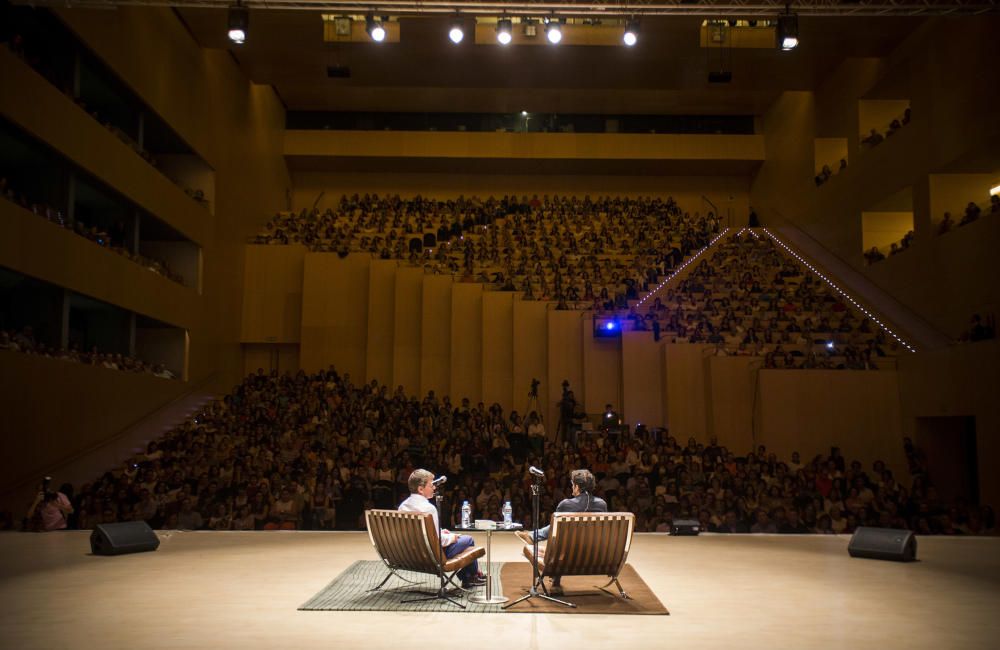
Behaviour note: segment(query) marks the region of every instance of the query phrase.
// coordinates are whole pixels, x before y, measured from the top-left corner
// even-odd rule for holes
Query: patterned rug
[[[357,561],[298,609],[304,611],[391,611],[414,612],[606,614],[663,615],[670,613],[630,564],[626,565],[620,575],[620,582],[631,598],[624,600],[595,588],[607,581],[597,576],[574,576],[563,579],[565,594],[559,598],[576,604],[575,608],[567,607],[535,597],[504,610],[499,605],[486,605],[469,602],[467,593],[455,592],[453,597],[467,607],[462,609],[444,600],[432,600],[407,603],[403,601],[419,597],[418,591],[436,592],[439,583],[435,576],[401,570],[402,577],[415,582],[410,584],[394,576],[378,591],[370,591],[384,579],[388,572],[382,561]],[[512,601],[526,593],[531,585],[532,573],[528,562],[492,563],[493,594],[503,594],[503,585],[507,584],[507,597]],[[484,587],[478,587],[474,593],[484,594]]]
[[[468,595],[458,591],[451,596],[467,607],[462,609],[444,600],[434,600],[406,603],[401,601],[422,597],[417,591],[437,592],[439,584],[438,578],[429,574],[400,571],[400,575],[415,582],[411,584],[393,575],[379,591],[370,591],[384,579],[389,572],[381,561],[356,561],[318,593],[297,609],[304,611],[375,611],[497,613],[502,611],[499,605],[488,605],[473,603],[468,600]],[[503,563],[492,563],[492,589],[494,594],[503,594],[500,579]],[[485,587],[478,587],[473,593],[484,593]],[[481,570],[485,570],[485,563],[481,563]]]

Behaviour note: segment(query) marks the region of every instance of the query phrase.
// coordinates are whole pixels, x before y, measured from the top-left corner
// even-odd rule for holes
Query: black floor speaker
[[[670,533],[675,536],[697,536],[700,531],[700,521],[693,519],[678,519],[673,520]]]
[[[91,535],[90,541],[92,553],[96,555],[117,555],[157,550],[160,542],[154,531],[143,521],[128,522],[97,525]]]
[[[858,527],[852,537],[848,547],[849,556],[856,557],[907,562],[916,560],[917,541],[913,533],[908,530],[867,527]]]

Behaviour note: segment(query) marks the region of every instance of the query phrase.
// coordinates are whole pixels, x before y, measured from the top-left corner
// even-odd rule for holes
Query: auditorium
[[[1000,637],[1000,471],[1000,346],[996,338],[1000,225],[1000,0],[121,0],[0,0],[0,636],[4,648],[386,648],[447,643],[462,647],[735,648],[993,648]]]

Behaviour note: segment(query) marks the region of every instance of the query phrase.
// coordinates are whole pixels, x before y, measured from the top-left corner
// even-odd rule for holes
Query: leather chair
[[[604,575],[610,578],[609,582],[599,589],[611,594],[605,587],[615,584],[622,599],[630,598],[622,588],[618,580],[619,573],[625,565],[631,544],[635,518],[633,513],[623,512],[600,513],[585,512],[581,513],[554,513],[551,520],[550,535],[543,549],[539,548],[538,571],[543,578],[582,575]],[[530,562],[534,560],[532,546],[525,546],[523,552]]]
[[[414,583],[400,575],[397,571],[404,570],[431,574],[439,577],[440,585],[436,592],[416,592],[426,597],[401,601],[410,602],[444,599],[464,609],[465,605],[452,598],[448,592],[448,585],[461,589],[454,581],[457,572],[485,554],[485,548],[472,546],[452,558],[446,557],[440,542],[439,530],[435,528],[432,514],[391,510],[367,510],[365,514],[369,537],[377,553],[390,572],[385,579],[370,591],[377,591],[394,575],[407,582]]]

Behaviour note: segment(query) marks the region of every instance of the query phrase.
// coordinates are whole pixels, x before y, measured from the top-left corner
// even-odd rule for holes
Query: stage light
[[[776,32],[778,45],[784,51],[789,51],[795,48],[799,43],[799,32],[798,28],[797,15],[789,13],[778,16],[778,23]]]
[[[384,41],[386,37],[386,31],[382,23],[371,14],[366,17],[366,31],[372,40],[380,43]]]
[[[498,42],[502,45],[509,45],[512,40],[512,21],[508,18],[503,18],[498,20],[496,30]]]
[[[612,322],[607,322],[605,326],[605,329],[609,331],[613,331],[615,328],[615,324]]]
[[[249,13],[248,9],[238,2],[229,8],[228,13],[228,38],[235,44],[243,44],[247,38],[249,19]]]
[[[554,45],[560,43],[562,39],[561,27],[559,21],[555,19],[550,20],[546,18],[546,37],[549,42]]]
[[[990,195],[992,196],[1000,194],[1000,185],[996,185],[990,189]]]
[[[623,44],[629,47],[635,46],[638,40],[639,26],[639,22],[636,20],[631,20],[627,22],[625,31],[623,35]]]
[[[832,350],[834,349],[834,342],[832,341],[828,341],[826,344],[827,349]]]
[[[448,35],[450,40],[455,44],[461,43],[464,38],[464,26],[461,20],[456,20],[451,27]]]

